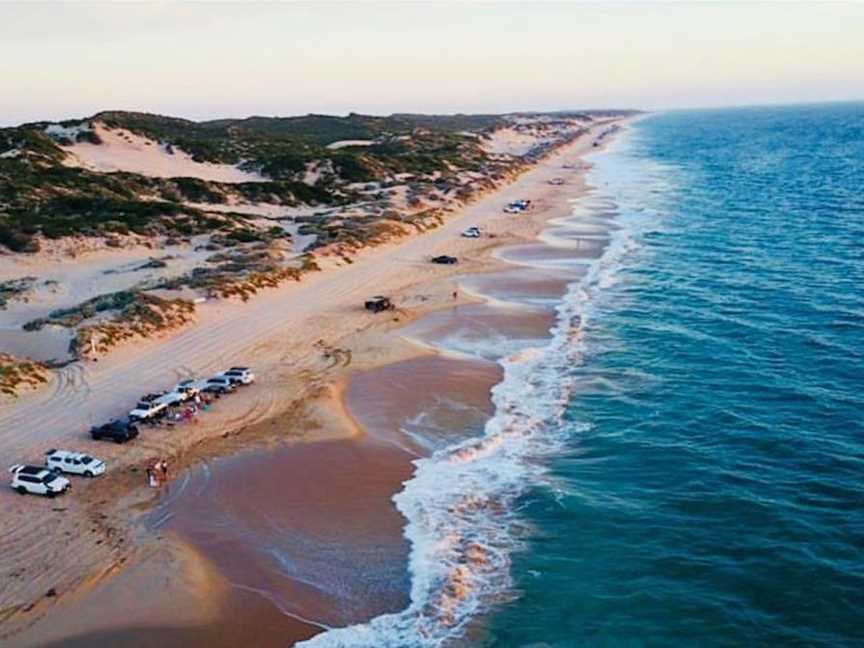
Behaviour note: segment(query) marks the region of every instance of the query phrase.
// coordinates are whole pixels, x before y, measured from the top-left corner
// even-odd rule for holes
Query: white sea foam
[[[558,316],[551,340],[544,346],[527,347],[502,360],[504,379],[493,390],[494,416],[487,422],[483,436],[466,440],[414,461],[415,473],[393,500],[407,521],[404,533],[411,544],[409,568],[412,579],[409,607],[398,613],[382,615],[366,623],[327,631],[299,645],[315,648],[427,648],[441,646],[462,635],[469,621],[509,589],[511,552],[519,545],[513,534],[513,501],[531,485],[545,482],[542,458],[558,451],[566,441],[558,424],[575,382],[573,367],[578,366],[584,351],[583,333],[590,317],[592,300],[600,287],[610,283],[631,247],[628,227],[613,232],[607,250],[571,288],[558,308]]]

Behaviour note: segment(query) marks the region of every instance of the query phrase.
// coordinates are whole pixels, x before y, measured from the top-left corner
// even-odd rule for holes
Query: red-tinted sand
[[[559,269],[548,270],[523,267],[515,270],[467,276],[460,279],[460,286],[468,292],[495,300],[507,301],[518,303],[553,305],[564,296],[570,283],[581,277],[583,273],[580,268],[573,268],[571,272]]]
[[[489,389],[501,378],[498,367],[491,363],[434,357],[415,359],[356,374],[345,397],[350,411],[369,435],[355,440],[286,445],[239,454],[193,470],[189,479],[166,494],[166,501],[151,515],[153,530],[173,532],[195,549],[232,585],[214,624],[195,628],[131,628],[67,639],[62,646],[177,647],[286,646],[321,631],[321,625],[346,625],[406,607],[410,580],[406,569],[408,546],[401,534],[405,522],[390,500],[413,471],[411,460],[416,456],[398,446],[422,450],[398,429],[424,412],[425,429],[454,437],[477,431],[490,413]],[[136,615],[119,604],[111,613],[117,618]]]
[[[546,338],[555,321],[555,313],[551,305],[545,308],[517,306],[505,308],[481,304],[473,304],[434,313],[404,328],[404,335],[444,350],[475,355],[488,359],[499,359],[524,346],[538,344],[539,340]]]
[[[501,370],[496,364],[477,360],[458,359],[439,356],[428,356],[397,363],[370,371],[354,374],[346,395],[349,411],[374,440],[391,443],[422,456],[441,444],[449,444],[469,435],[478,433],[492,412],[490,390],[501,378]]]

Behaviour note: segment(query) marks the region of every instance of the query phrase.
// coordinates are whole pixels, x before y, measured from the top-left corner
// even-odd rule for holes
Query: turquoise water
[[[513,601],[498,606],[486,622],[485,646],[841,646],[864,645],[864,242],[864,104],[835,105],[671,113],[647,117],[607,154],[599,156],[591,179],[598,189],[590,199],[594,209],[612,209],[629,233],[630,245],[610,279],[593,291],[583,338],[584,354],[567,371],[576,382],[562,421],[547,421],[547,433],[567,442],[543,462],[549,473],[516,500],[522,543],[511,559]]]

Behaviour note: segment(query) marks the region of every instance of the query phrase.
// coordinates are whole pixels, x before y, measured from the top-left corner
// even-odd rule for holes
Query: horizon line
[[[203,123],[227,120],[242,120],[255,118],[274,119],[288,119],[314,116],[320,117],[346,118],[353,115],[384,118],[405,115],[438,116],[468,116],[549,115],[569,113],[632,112],[648,114],[712,110],[727,110],[757,108],[773,108],[864,103],[863,98],[810,101],[734,104],[725,104],[687,107],[629,108],[608,107],[602,108],[562,108],[543,110],[513,110],[498,112],[466,112],[462,111],[442,112],[428,112],[406,111],[383,113],[349,111],[345,113],[309,112],[305,113],[267,115],[251,113],[244,116],[223,116],[204,119],[195,119],[175,114],[138,109],[104,109],[90,115],[81,117],[71,117],[59,120],[37,119],[4,126],[0,125],[0,129],[9,128],[20,128],[25,126],[46,123],[59,123],[67,121],[83,121],[91,119],[102,113],[133,113],[184,120],[194,123]]]

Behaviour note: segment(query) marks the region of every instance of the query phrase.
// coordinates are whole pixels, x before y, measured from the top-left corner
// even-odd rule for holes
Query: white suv
[[[44,467],[16,465],[9,469],[12,475],[11,487],[22,495],[29,493],[54,497],[65,492],[70,486],[69,480]]]
[[[104,462],[82,453],[53,449],[46,452],[46,466],[56,472],[62,472],[81,475],[88,477],[93,477],[104,474],[106,467]]]
[[[229,379],[233,384],[247,385],[252,384],[255,380],[255,374],[247,367],[232,367],[228,370],[220,373],[215,376]]]

